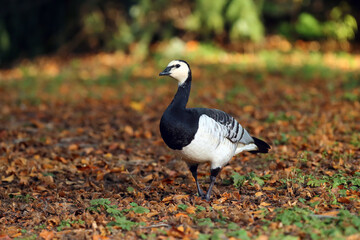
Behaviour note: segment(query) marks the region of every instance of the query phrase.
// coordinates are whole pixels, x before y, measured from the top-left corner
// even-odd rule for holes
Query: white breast
[[[206,115],[201,115],[199,119],[199,125],[198,130],[192,142],[181,150],[176,150],[182,156],[185,161],[197,163],[210,162],[211,164],[211,168],[223,167],[227,163],[228,163],[235,154],[237,144],[231,142],[231,141],[224,137],[227,130],[226,130],[225,126],[222,125]]]

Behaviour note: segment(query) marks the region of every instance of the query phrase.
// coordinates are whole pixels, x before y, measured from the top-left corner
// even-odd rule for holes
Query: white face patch
[[[181,61],[175,60],[174,60],[170,62],[167,67],[171,67],[172,65],[169,76],[170,76],[175,79],[179,82],[179,85],[181,85],[185,82],[188,77],[189,72],[189,68],[187,64]]]

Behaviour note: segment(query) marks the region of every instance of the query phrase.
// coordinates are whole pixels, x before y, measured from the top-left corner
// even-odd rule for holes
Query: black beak
[[[166,67],[160,74],[159,72],[159,76],[163,76],[170,75],[170,70],[171,72],[172,67]]]

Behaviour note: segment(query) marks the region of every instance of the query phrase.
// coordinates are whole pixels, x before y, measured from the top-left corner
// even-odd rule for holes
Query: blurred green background
[[[360,2],[356,0],[337,1],[333,0],[199,0],[192,1],[188,0],[124,0],[120,1],[112,0],[89,0],[85,1],[77,0],[2,0],[0,11],[0,66],[8,66],[18,59],[25,58],[31,58],[38,55],[49,54],[66,55],[76,53],[82,53],[104,51],[121,51],[143,57],[149,55],[152,46],[159,42],[175,40],[187,42],[191,40],[210,43],[228,50],[247,51],[261,47],[267,35],[281,35],[291,43],[298,40],[313,41],[333,41],[335,46],[341,50],[349,50],[349,42],[354,46],[360,43],[358,28],[360,16]]]

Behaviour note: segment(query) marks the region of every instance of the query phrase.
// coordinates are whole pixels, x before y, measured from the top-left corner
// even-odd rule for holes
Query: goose
[[[238,122],[235,118],[220,110],[205,108],[186,108],[190,93],[192,76],[189,64],[183,60],[173,60],[167,66],[158,76],[169,76],[178,81],[178,89],[172,101],[163,114],[160,121],[160,130],[161,136],[166,145],[184,160],[187,164],[195,180],[198,194],[203,200],[210,201],[211,192],[217,176],[223,167],[231,160],[233,156],[247,150],[252,153],[268,153],[270,146],[265,142],[257,138],[251,136]],[[197,173],[198,165],[203,163],[210,163],[210,185],[205,195],[198,182]]]

